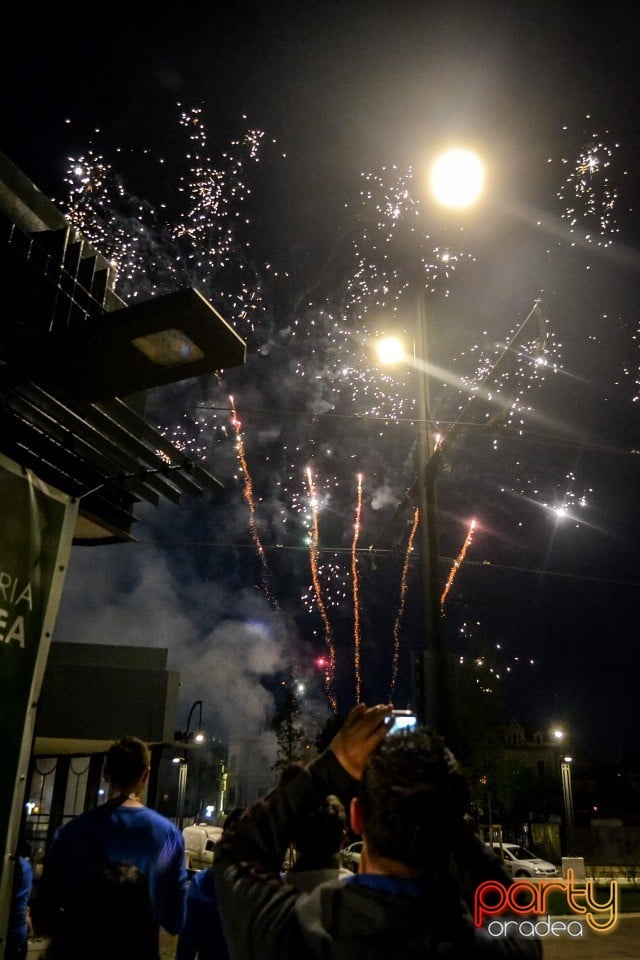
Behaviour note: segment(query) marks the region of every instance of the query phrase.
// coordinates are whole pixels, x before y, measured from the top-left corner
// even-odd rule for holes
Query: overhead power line
[[[530,568],[498,563],[486,560],[475,560],[465,559],[464,566],[480,568],[488,572],[498,571],[606,584],[640,589],[640,582],[579,574],[570,572],[537,568]],[[251,543],[231,543],[216,541],[195,541],[191,540],[179,541],[147,540],[140,539],[128,544],[128,548],[138,545],[146,546],[187,549],[193,548],[202,549],[246,550],[255,551],[255,545]],[[356,553],[363,558],[369,557],[373,563],[380,559],[402,559],[399,551],[388,548],[372,551],[368,548],[357,548]],[[291,552],[308,553],[308,547],[303,545],[262,544],[263,550],[273,552]],[[317,553],[351,556],[353,548],[342,546],[317,546]],[[452,564],[456,558],[441,556],[442,563]]]
[[[521,438],[528,443],[551,444],[594,451],[617,456],[635,456],[640,458],[640,449],[615,447],[600,441],[594,441],[584,437],[575,437],[530,430],[523,431],[522,427],[505,425],[496,426],[494,422],[488,420],[484,422],[458,419],[454,420],[437,419],[430,422],[434,429],[453,426],[497,433]],[[316,413],[307,411],[260,407],[241,407],[242,414],[255,414],[267,416],[302,417],[311,421],[328,420],[354,421],[361,423],[391,422],[413,426],[423,422],[417,417],[397,417],[360,414]],[[230,406],[199,404],[194,409],[233,413]]]

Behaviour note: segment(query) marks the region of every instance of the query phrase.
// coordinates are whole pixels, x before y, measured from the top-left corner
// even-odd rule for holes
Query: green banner
[[[0,841],[4,855],[0,867],[0,927],[4,929],[12,872],[11,857],[15,851],[34,731],[37,705],[75,525],[78,502],[43,483],[33,474],[0,455],[0,739]]]

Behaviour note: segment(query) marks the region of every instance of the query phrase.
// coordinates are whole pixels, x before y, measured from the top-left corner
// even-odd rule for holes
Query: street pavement
[[[160,929],[160,960],[175,960],[175,956],[177,944],[177,936],[173,936]]]
[[[565,936],[561,938],[544,939],[543,960],[637,960],[640,956],[640,914],[621,915],[617,928],[611,934],[599,934],[588,931],[583,938],[575,939]],[[160,943],[160,960],[174,960],[176,948],[177,939],[161,930]]]
[[[584,937],[573,939],[569,937],[544,939],[543,960],[637,960],[640,956],[640,914],[622,914],[616,927],[611,934],[599,934],[587,931]]]

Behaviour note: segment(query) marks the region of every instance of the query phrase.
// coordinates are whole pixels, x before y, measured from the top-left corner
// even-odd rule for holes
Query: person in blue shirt
[[[178,934],[183,927],[188,881],[183,837],[173,823],[141,802],[140,797],[150,773],[150,753],[145,743],[134,737],[124,737],[111,746],[106,756],[104,774],[109,786],[109,798],[107,802],[74,818],[58,830],[46,859],[32,911],[36,932],[43,936],[52,933],[60,915],[84,882],[102,868],[115,863],[132,864],[146,877],[157,924],[173,935]]]
[[[191,880],[187,897],[185,926],[179,936],[176,953],[176,960],[219,960],[228,960],[228,952],[216,903],[214,877],[211,869],[203,869],[196,873]]]
[[[15,866],[12,901],[8,927],[5,960],[24,960],[27,950],[28,939],[31,933],[31,922],[29,914],[29,902],[32,890],[33,872],[30,860],[31,852],[28,844],[23,843],[15,862]]]
[[[87,960],[88,955],[95,960],[159,960],[159,933],[150,897],[147,878],[132,864],[111,864],[98,870],[80,886],[65,908],[64,917],[47,947],[44,960]]]
[[[215,960],[228,960],[228,953],[217,905],[213,870],[209,868],[198,871],[193,877],[188,889],[185,924],[178,938],[176,960]],[[242,808],[233,808],[225,820],[225,828],[229,828],[242,814]]]

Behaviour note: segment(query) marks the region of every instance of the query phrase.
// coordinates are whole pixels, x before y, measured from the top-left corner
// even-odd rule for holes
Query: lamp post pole
[[[178,783],[177,800],[177,827],[182,832],[184,821],[184,812],[188,765],[186,759],[181,759],[179,762]]]
[[[418,497],[424,616],[424,642],[420,661],[419,696],[423,699],[422,710],[424,722],[454,746],[456,737],[449,665],[441,624],[441,594],[437,499],[437,476],[441,455],[434,440],[430,409],[428,363],[429,359],[428,322],[422,266],[418,248],[415,279],[417,295],[416,363],[421,381],[418,393],[419,434]],[[484,175],[483,163],[470,151],[454,148],[443,153],[431,167],[431,187],[433,195],[441,205],[460,210],[473,205],[482,190]]]
[[[565,833],[566,853],[570,854],[573,843],[574,819],[574,811],[572,789],[571,767],[572,757],[562,757],[560,768],[562,786],[564,813]]]
[[[448,670],[441,626],[438,518],[436,489],[439,455],[435,446],[430,410],[430,389],[428,371],[428,332],[427,313],[422,276],[417,275],[416,329],[414,339],[415,363],[419,379],[417,407],[419,421],[417,457],[420,556],[423,597],[423,643],[419,660],[418,695],[421,701],[422,720],[430,727],[451,742],[453,738]]]
[[[412,235],[408,259],[414,269],[410,270],[411,284],[416,292],[416,299],[413,342],[414,364],[419,380],[416,402],[418,425],[416,498],[419,512],[419,536],[423,605],[423,640],[414,670],[414,695],[417,711],[424,722],[453,745],[455,738],[454,715],[450,684],[450,672],[441,624],[439,541],[436,495],[437,475],[441,454],[434,440],[430,408],[428,364],[429,355],[428,322],[420,246]],[[482,190],[484,175],[483,164],[475,154],[465,150],[453,149],[444,152],[431,169],[431,185],[433,194],[440,204],[461,210],[473,204]]]
[[[562,728],[558,727],[552,730],[552,735],[559,747],[556,751],[556,761],[561,783],[564,815],[563,820],[563,845],[566,854],[573,845],[574,819],[574,809],[572,789],[571,765],[573,761],[573,757],[565,755],[559,748],[564,745],[565,733]]]

